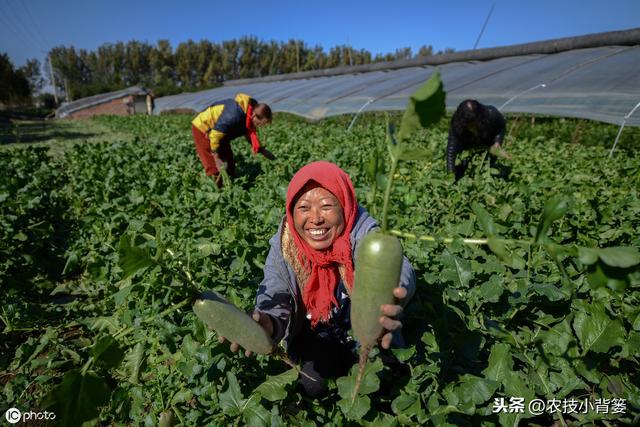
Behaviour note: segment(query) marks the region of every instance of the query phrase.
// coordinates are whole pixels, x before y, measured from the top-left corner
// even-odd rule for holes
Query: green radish
[[[296,370],[300,374],[314,381],[318,380],[301,371],[296,364],[291,361],[280,347],[274,347],[273,343],[265,330],[255,320],[218,294],[212,291],[203,293],[201,299],[196,300],[193,309],[197,317],[204,322],[212,329],[229,341],[237,343],[245,349],[258,354],[268,354],[279,357],[288,365]]]
[[[231,303],[215,292],[210,291],[203,294],[202,299],[197,299],[193,306],[193,309],[198,318],[207,324],[207,326],[215,331],[229,341],[237,343],[245,349],[257,354],[270,354],[274,347],[272,342],[266,331],[260,325],[244,312],[240,310]]]
[[[174,425],[173,412],[170,408],[160,413],[159,417],[158,426],[161,427],[171,427]]]
[[[383,234],[379,232],[367,233],[360,243],[356,251],[355,260],[354,286],[351,298],[351,323],[354,335],[361,345],[359,365],[359,370],[353,394],[352,401],[356,398],[369,353],[376,344],[383,332],[383,328],[379,322],[381,315],[380,307],[385,304],[395,304],[393,289],[398,287],[403,260],[401,244],[395,236]]]

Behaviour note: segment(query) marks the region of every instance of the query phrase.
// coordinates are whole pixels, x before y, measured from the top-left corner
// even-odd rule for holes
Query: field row
[[[103,143],[69,143],[51,155],[46,145],[0,150],[0,167],[11,172],[0,180],[0,280],[3,302],[0,353],[0,394],[7,407],[54,410],[62,419],[100,420],[118,425],[157,425],[161,416],[184,424],[321,425],[369,424],[384,425],[549,425],[556,421],[629,423],[640,415],[640,257],[640,158],[637,129],[625,129],[620,148],[611,159],[606,156],[617,131],[613,126],[561,119],[510,119],[506,146],[513,157],[507,179],[497,177],[481,154],[471,158],[468,176],[456,182],[445,174],[446,120],[429,132],[419,132],[410,144],[432,151],[431,160],[401,162],[391,200],[390,228],[405,236],[403,246],[418,275],[417,293],[406,311],[403,330],[408,347],[392,351],[405,367],[401,374],[391,371],[376,354],[367,374],[366,398],[354,405],[347,404],[350,376],[332,383],[330,397],[311,401],[295,390],[296,372],[274,357],[244,358],[233,355],[189,310],[194,290],[216,289],[243,309],[252,309],[270,239],[282,219],[287,184],[298,167],[321,158],[338,164],[351,175],[359,202],[377,217],[382,194],[373,191],[367,172],[373,153],[385,151],[384,117],[365,115],[349,133],[347,117],[314,124],[280,115],[261,137],[278,158],[273,163],[252,155],[244,139],[233,142],[239,172],[232,184],[220,190],[201,172],[185,116],[102,118],[89,122],[129,137],[118,140],[105,133]],[[492,413],[495,398],[554,399],[624,399],[625,413]],[[466,244],[463,239],[493,237],[493,246]],[[554,219],[549,201],[565,208]]]

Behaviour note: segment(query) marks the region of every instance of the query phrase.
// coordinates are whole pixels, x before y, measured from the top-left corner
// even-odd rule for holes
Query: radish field
[[[499,177],[482,154],[470,156],[467,174],[457,182],[446,174],[445,155],[448,120],[413,135],[410,144],[431,153],[429,159],[400,161],[390,202],[389,228],[402,238],[403,249],[417,273],[417,291],[404,313],[403,330],[407,347],[390,351],[403,365],[393,372],[378,349],[373,351],[356,400],[351,401],[355,373],[331,382],[329,396],[315,401],[296,390],[297,372],[277,357],[236,355],[197,319],[191,308],[196,293],[213,289],[244,310],[251,311],[271,238],[283,217],[287,182],[302,165],[319,159],[334,162],[351,175],[359,202],[379,220],[385,173],[385,115],[361,115],[349,132],[350,116],[313,123],[280,114],[260,137],[277,158],[274,162],[252,154],[243,138],[233,141],[238,176],[221,190],[204,175],[193,145],[189,116],[102,117],[72,125],[92,130],[91,137],[55,131],[68,124],[53,122],[49,136],[21,143],[20,128],[3,131],[0,151],[0,295],[0,410],[52,411],[61,425],[221,425],[282,426],[402,425],[469,426],[629,425],[640,420],[640,131],[626,127],[613,157],[606,156],[619,129],[615,126],[571,119],[508,117],[506,149],[514,158],[499,162],[511,169],[507,178]],[[546,404],[542,411],[532,411],[529,404],[537,399]]]

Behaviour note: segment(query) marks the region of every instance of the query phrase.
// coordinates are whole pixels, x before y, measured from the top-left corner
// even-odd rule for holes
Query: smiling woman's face
[[[337,237],[341,235],[344,229],[344,216],[342,207],[339,201],[332,193],[317,185],[308,185],[303,188],[302,194],[295,203],[293,210],[293,218],[296,231],[309,246],[316,250],[323,250],[328,248]]]

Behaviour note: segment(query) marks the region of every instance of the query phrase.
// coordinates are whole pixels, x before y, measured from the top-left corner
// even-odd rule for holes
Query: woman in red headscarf
[[[297,172],[289,184],[286,201],[286,214],[278,231],[270,240],[271,248],[264,267],[264,278],[259,287],[254,319],[262,325],[276,342],[283,339],[290,357],[302,365],[303,372],[317,380],[313,382],[304,376],[300,376],[300,383],[308,395],[318,397],[326,391],[326,378],[344,376],[356,360],[356,344],[347,332],[351,329],[349,314],[351,293],[354,281],[354,253],[359,241],[368,233],[378,228],[377,222],[356,202],[354,187],[348,175],[335,164],[322,161],[306,165]],[[387,332],[381,338],[381,346],[388,349],[392,343],[401,344],[399,314],[415,290],[415,273],[405,257],[399,285],[393,292],[398,303],[381,306],[380,322]],[[238,350],[237,344],[232,344],[232,350]]]

